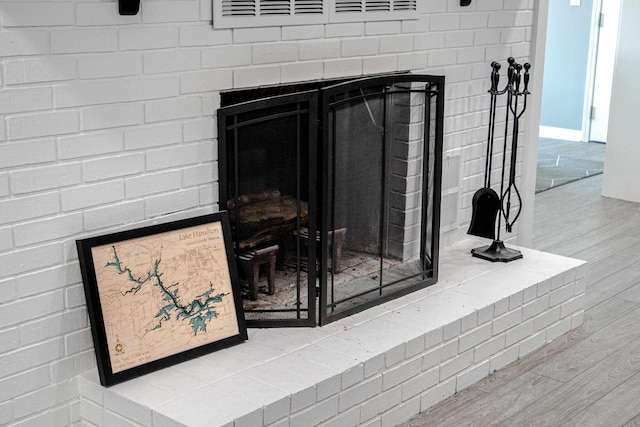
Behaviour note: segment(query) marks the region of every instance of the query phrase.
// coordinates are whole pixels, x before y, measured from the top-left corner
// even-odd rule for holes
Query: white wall
[[[622,4],[617,53],[615,64],[605,159],[605,166],[602,190],[602,195],[636,202],[640,202],[640,167],[640,145],[637,141],[638,127],[638,111],[640,111],[640,78],[638,74],[640,67],[640,45],[636,42],[640,37],[640,28],[637,24],[640,19],[640,3],[632,1],[623,1]]]
[[[544,73],[548,78],[544,79],[541,118],[541,125],[547,128],[572,130],[579,135],[583,127],[583,116],[586,88],[593,8],[593,0],[581,0],[579,7],[571,5],[569,1],[553,1],[549,3],[548,18],[548,26],[545,55]],[[562,38],[562,43],[557,41]]]
[[[409,69],[446,76],[445,194],[457,194],[457,201],[443,211],[443,220],[448,226],[441,242],[444,246],[466,234],[473,192],[482,185],[488,102],[486,93],[491,61],[514,56],[520,61],[529,60],[534,0],[475,0],[470,7],[460,8],[458,0],[420,1],[420,20],[213,31],[210,0],[142,0],[140,15],[125,17],[117,16],[117,3],[110,0],[0,1],[0,425],[68,425],[80,420],[75,375],[96,366],[75,248],[75,239],[128,227],[208,213],[217,209],[217,157],[215,119],[220,91],[250,86]]]
[[[528,129],[540,129],[542,89],[544,78],[544,70],[546,42],[546,34],[548,19],[549,0],[537,0],[535,6],[535,18],[533,26],[533,39],[531,49],[532,64],[533,64],[531,81],[529,86],[531,94],[529,100],[530,108],[525,119]],[[522,214],[522,224],[520,228],[518,243],[523,246],[530,246],[533,240],[534,208],[534,199],[537,169],[537,156],[539,140],[539,134],[535,132],[528,132],[525,141],[522,166],[521,189],[525,198]]]

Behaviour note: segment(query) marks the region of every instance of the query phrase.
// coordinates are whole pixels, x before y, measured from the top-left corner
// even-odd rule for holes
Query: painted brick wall
[[[475,0],[470,7],[461,8],[457,0],[419,1],[420,20],[403,21],[213,30],[211,0],[142,0],[140,15],[120,17],[114,0],[66,0],[50,1],[0,0],[0,425],[67,425],[79,421],[76,375],[95,365],[74,240],[123,228],[206,213],[217,210],[217,177],[215,111],[219,107],[219,91],[261,85],[404,70],[446,75],[447,87],[443,221],[447,226],[441,243],[446,245],[464,235],[470,216],[470,198],[482,182],[489,62],[512,56],[525,61],[529,55],[534,0]]]

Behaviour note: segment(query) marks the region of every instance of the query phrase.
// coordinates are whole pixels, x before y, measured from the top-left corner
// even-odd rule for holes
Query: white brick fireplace
[[[146,426],[148,417],[160,417],[155,425],[174,425],[130,395],[93,388],[83,375],[96,367],[74,239],[207,213],[218,210],[218,172],[215,115],[220,105],[220,92],[243,88],[399,71],[408,71],[447,76],[441,246],[445,250],[466,235],[472,194],[481,184],[487,119],[489,62],[513,56],[520,62],[529,61],[536,2],[529,0],[474,0],[470,7],[460,7],[457,0],[418,0],[415,15],[387,20],[334,21],[257,27],[212,28],[212,0],[142,0],[138,16],[118,16],[116,2],[107,0],[0,1],[0,425],[71,425],[85,423],[108,425],[122,415]],[[277,421],[282,401],[291,402],[289,418],[328,407],[346,408],[340,399],[358,401],[358,390],[338,398],[336,374],[344,390],[382,387],[392,395],[403,392],[384,385],[406,369],[393,370],[401,347],[411,373],[417,357],[423,360],[436,348],[451,349],[444,332],[464,324],[467,338],[447,337],[464,343],[473,331],[484,338],[491,322],[511,322],[511,309],[524,314],[526,304],[542,298],[559,288],[564,302],[548,306],[547,320],[559,318],[532,332],[530,341],[518,341],[518,356],[580,323],[581,268],[569,260],[559,260],[555,271],[525,272],[509,293],[517,305],[504,307],[506,295],[491,303],[470,289],[480,300],[462,310],[465,299],[451,302],[462,319],[443,318],[402,341],[385,343],[371,362],[361,353],[324,379],[312,377],[299,385],[282,384],[267,406],[263,421]],[[466,385],[517,355],[504,343],[505,359],[468,365],[469,353],[462,350],[449,366],[449,381],[433,392],[442,397],[453,390],[450,377]],[[455,268],[441,269],[439,290],[446,293],[451,283],[467,286]],[[523,318],[523,328],[498,331],[495,340],[487,337],[485,349],[503,340],[513,340],[532,325]],[[452,249],[442,263],[477,265],[465,252]],[[313,328],[307,346],[334,335],[334,329]],[[435,400],[417,392],[410,401],[411,410],[423,409]],[[249,346],[258,346],[262,336],[282,333],[252,330]],[[421,340],[433,329],[444,335],[419,350]],[[535,260],[546,259],[547,254],[533,254],[522,263],[538,268]],[[469,318],[486,312],[492,306],[492,316],[471,325]],[[292,351],[298,337],[286,337],[284,351]],[[391,407],[375,417],[397,420]],[[404,299],[404,316],[419,308]],[[480,274],[472,268],[467,279],[481,283]],[[251,358],[259,366],[277,355],[266,352],[262,361]],[[427,302],[435,291],[427,290],[418,297]],[[390,305],[384,315],[392,317],[398,305]],[[418,377],[430,384],[432,371]],[[349,328],[364,319],[344,320]],[[385,321],[378,310],[367,315]],[[344,417],[354,416],[352,410],[339,412]],[[414,389],[421,379],[402,387]],[[364,326],[363,340],[371,339]]]
[[[584,262],[522,248],[525,258],[517,263],[493,264],[469,256],[469,249],[479,243],[477,239],[452,245],[443,252],[442,273],[445,278],[436,285],[319,328],[252,329],[246,343],[107,388],[100,386],[96,370],[88,372],[79,377],[83,420],[96,425],[191,426],[336,426],[395,426],[569,331],[582,323],[586,280]]]

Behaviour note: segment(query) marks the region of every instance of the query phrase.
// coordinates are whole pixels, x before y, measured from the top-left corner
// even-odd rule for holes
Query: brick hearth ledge
[[[470,249],[488,242],[470,238],[441,251],[439,282],[435,285],[323,327],[305,328],[250,329],[248,342],[107,388],[100,386],[96,369],[79,377],[82,421],[88,425],[134,425],[162,427],[191,426],[275,426],[395,426],[580,325],[583,320],[587,265],[582,261],[523,248],[524,259],[508,263],[492,263],[469,256]]]

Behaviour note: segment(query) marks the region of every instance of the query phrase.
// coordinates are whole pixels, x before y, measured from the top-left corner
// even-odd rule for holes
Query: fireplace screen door
[[[435,283],[437,279],[444,86],[444,77],[401,74],[364,78],[331,85],[326,82],[313,89],[231,105],[218,110],[220,181],[220,206],[229,211],[237,259],[245,288],[244,307],[248,325],[257,327],[325,324]]]
[[[443,83],[439,80],[424,81],[424,76],[392,76],[358,80],[326,88],[322,90],[323,138],[322,216],[320,226],[322,241],[320,277],[320,323],[324,324],[343,316],[368,308],[436,282],[437,270],[442,133]]]
[[[307,267],[316,259],[316,246],[308,244],[304,236],[305,230],[316,230],[316,188],[317,92],[311,91],[248,102],[220,109],[218,113],[219,135],[220,207],[228,210],[239,271],[246,286],[243,291],[245,316],[249,326],[314,326],[316,322],[316,269]],[[265,292],[259,285],[266,281]]]

